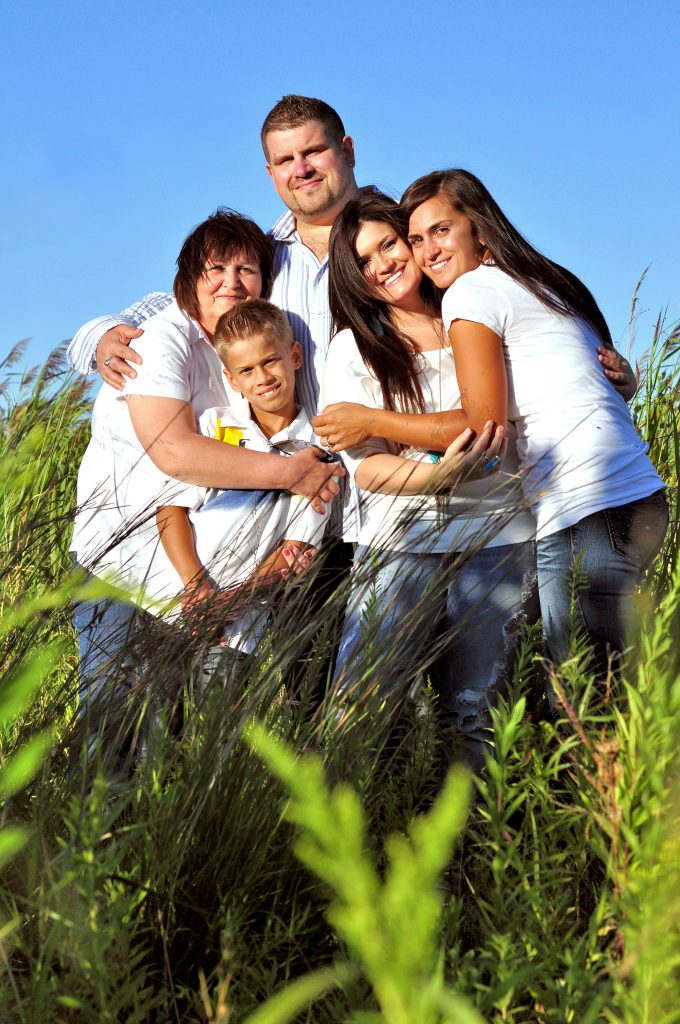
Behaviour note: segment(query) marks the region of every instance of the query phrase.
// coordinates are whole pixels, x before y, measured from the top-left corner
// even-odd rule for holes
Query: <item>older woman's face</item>
[[[259,264],[243,252],[223,259],[214,258],[207,261],[203,273],[198,279],[196,287],[196,295],[199,307],[199,320],[203,328],[212,334],[221,315],[229,311],[242,302],[261,297],[262,289],[262,274]]]
[[[426,201],[416,208],[410,217],[408,237],[416,262],[426,276],[442,289],[448,288],[459,276],[480,266],[482,246],[479,240],[475,237],[470,219],[452,206],[444,196],[439,195]]]

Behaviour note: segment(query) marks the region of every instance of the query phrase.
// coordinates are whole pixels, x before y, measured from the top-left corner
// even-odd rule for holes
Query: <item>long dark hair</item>
[[[529,290],[545,306],[562,315],[577,315],[587,322],[607,347],[613,347],[610,331],[595,299],[588,289],[573,273],[539,253],[513,226],[480,180],[468,171],[458,169],[433,172],[416,180],[406,190],[401,201],[401,210],[407,222],[417,206],[441,194],[456,209],[470,219],[475,237],[484,240],[485,247],[498,267]]]
[[[329,300],[333,323],[333,334],[344,329],[351,329],[362,358],[381,386],[385,407],[393,411],[424,412],[424,403],[416,359],[416,349],[412,341],[392,323],[389,305],[375,295],[359,266],[355,246],[357,236],[362,225],[368,221],[388,224],[402,240],[406,241],[406,223],[395,200],[369,186],[363,188],[348,202],[334,222],[329,241]],[[432,283],[423,277],[421,293],[434,318],[439,315],[439,305]]]

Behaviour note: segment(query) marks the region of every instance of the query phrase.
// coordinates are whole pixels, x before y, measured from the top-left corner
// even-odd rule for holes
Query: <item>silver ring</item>
[[[495,456],[485,460],[482,470],[485,472],[491,471],[493,469],[500,463],[500,456]]]
[[[104,361],[104,366],[109,367],[113,357],[114,356],[110,355]]]

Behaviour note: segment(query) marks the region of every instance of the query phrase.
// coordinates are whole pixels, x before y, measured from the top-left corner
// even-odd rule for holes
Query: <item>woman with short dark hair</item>
[[[322,461],[323,453],[312,446],[287,458],[226,443],[198,433],[197,422],[206,409],[229,405],[222,364],[213,347],[214,330],[221,315],[270,291],[273,258],[270,242],[254,222],[230,210],[220,209],[195,229],[185,240],[178,258],[174,302],[145,323],[143,337],[133,345],[143,350],[144,360],[121,393],[104,383],[93,407],[91,440],[79,470],[74,536],[71,547],[76,562],[95,575],[138,587],[159,546],[155,515],[157,506],[171,505],[178,488],[184,485],[242,490],[292,491],[317,502],[319,489],[337,493],[337,486],[327,479],[343,471]],[[119,666],[136,619],[134,605],[118,601],[103,600],[79,603],[74,615],[81,656],[81,708],[85,708]],[[110,692],[109,699],[115,703],[118,695]]]

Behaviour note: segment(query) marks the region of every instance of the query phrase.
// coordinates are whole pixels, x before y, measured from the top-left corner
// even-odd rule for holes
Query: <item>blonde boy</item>
[[[323,535],[328,513],[318,514],[306,500],[282,491],[209,490],[187,486],[172,503],[157,509],[157,522],[163,550],[183,585],[182,604],[187,615],[208,608],[213,619],[233,611],[234,589],[238,587],[245,602],[255,606],[236,629],[228,627],[229,643],[242,649],[252,649],[257,636],[252,623],[262,614],[257,598],[272,581],[307,568]],[[307,415],[295,402],[295,378],[303,357],[284,312],[265,300],[257,299],[243,303],[218,320],[213,343],[229,385],[239,395],[229,407],[208,409],[199,419],[200,432],[228,443],[264,452],[277,451],[283,456],[313,442],[314,434]]]

